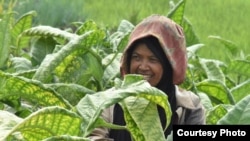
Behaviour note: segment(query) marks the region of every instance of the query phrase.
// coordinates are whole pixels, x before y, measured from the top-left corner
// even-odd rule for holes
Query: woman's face
[[[130,69],[130,73],[133,74],[140,74],[144,76],[144,79],[148,81],[152,86],[156,86],[160,81],[163,74],[163,68],[159,60],[148,48],[145,44],[140,44],[138,45],[137,45],[132,53],[131,60]]]

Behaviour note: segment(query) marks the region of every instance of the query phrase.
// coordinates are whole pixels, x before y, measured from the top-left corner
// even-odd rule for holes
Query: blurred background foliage
[[[70,1],[66,0],[17,0],[15,3],[14,9],[17,13],[16,12],[16,17],[18,17],[25,13],[29,11],[35,11],[37,12],[37,16],[34,20],[34,24],[37,25],[51,25],[49,26],[64,28],[70,25],[72,22],[83,21],[86,19],[86,15],[83,10],[84,4],[84,0],[74,0]]]
[[[35,10],[38,13],[34,21],[34,25],[50,25],[54,27],[65,28],[72,26],[72,22],[83,22],[86,20],[91,19],[98,23],[98,24],[110,29],[115,29],[124,18],[135,24],[147,16],[156,13],[166,15],[169,11],[172,2],[177,3],[179,0],[173,0],[170,2],[169,0],[146,0],[144,1],[138,0],[70,0],[72,1],[64,0],[7,0],[2,0],[2,5],[0,8],[0,13],[3,6],[9,6],[10,2],[14,8],[16,18],[29,11]],[[242,0],[201,0],[199,1],[195,0],[188,0],[186,4],[185,13],[186,18],[191,22],[200,39],[200,42],[205,45],[198,53],[205,58],[211,58],[224,60],[227,59],[225,53],[225,47],[217,41],[208,37],[211,35],[218,36],[231,41],[241,48],[243,55],[250,53],[249,44],[250,46],[250,40],[247,39],[250,37],[250,21],[248,17],[250,14],[250,1]]]

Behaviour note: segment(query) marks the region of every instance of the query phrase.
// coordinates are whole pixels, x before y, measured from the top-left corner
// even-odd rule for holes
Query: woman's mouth
[[[151,75],[143,75],[143,77],[145,80],[149,80],[151,77]]]

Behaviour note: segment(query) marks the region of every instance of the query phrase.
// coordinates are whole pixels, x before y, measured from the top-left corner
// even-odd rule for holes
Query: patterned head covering
[[[185,38],[182,27],[177,24],[172,20],[166,17],[167,16],[155,15],[151,15],[138,24],[131,33],[129,39],[128,44],[125,49],[123,55],[121,59],[121,74],[122,76],[128,73],[127,70],[127,51],[136,40],[149,36],[152,36],[158,39],[162,48],[163,48],[164,52],[172,67],[173,71],[173,84],[179,84],[183,82],[184,81],[186,72],[187,64],[186,43]]]

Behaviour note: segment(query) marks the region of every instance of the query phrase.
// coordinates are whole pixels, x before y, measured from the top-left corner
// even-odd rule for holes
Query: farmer
[[[205,110],[198,96],[190,91],[181,89],[178,85],[184,82],[187,65],[187,59],[185,38],[182,27],[181,27],[173,21],[164,16],[158,15],[151,15],[145,19],[135,27],[130,36],[129,41],[124,51],[124,53],[121,59],[121,75],[130,74],[139,74],[143,75],[145,80],[146,80],[153,86],[163,91],[168,96],[168,100],[171,106],[172,113],[170,124],[164,133],[166,138],[171,132],[173,124],[189,124],[194,125],[205,124]],[[102,139],[103,140],[113,139],[115,141],[131,141],[131,137],[128,131],[124,130],[119,130],[100,128],[95,129],[90,138],[94,140]],[[103,118],[108,121],[120,125],[125,125],[125,123],[122,108],[117,104],[103,111]],[[162,126],[166,125],[166,119],[164,109],[158,105],[158,111]]]

